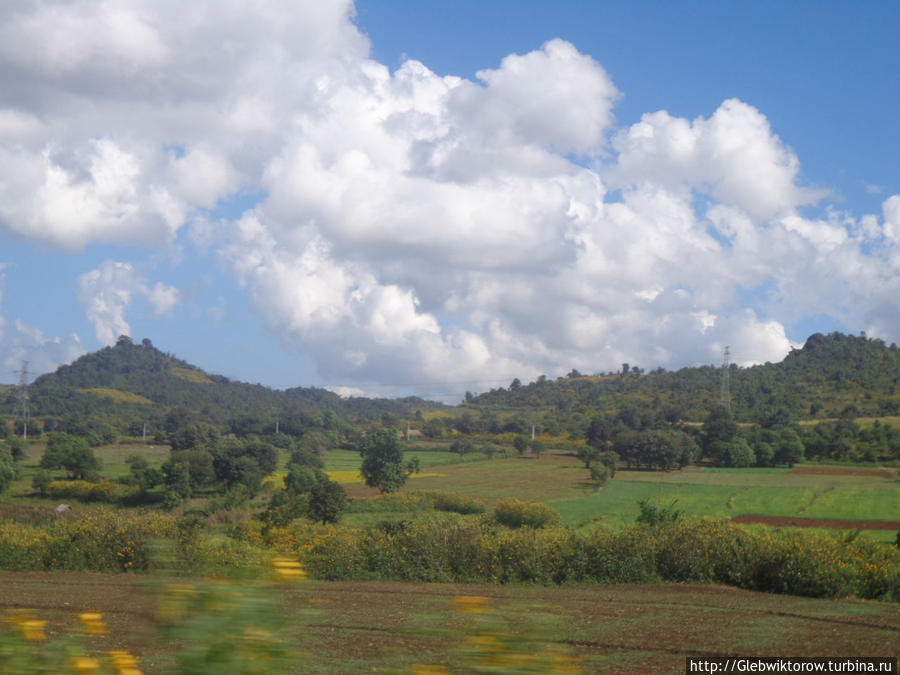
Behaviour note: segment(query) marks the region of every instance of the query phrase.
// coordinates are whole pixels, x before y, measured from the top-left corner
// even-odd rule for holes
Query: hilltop
[[[778,364],[769,363],[743,368],[731,364],[729,374],[732,412],[738,421],[764,422],[773,416],[787,416],[793,419],[835,417],[843,414],[879,416],[896,415],[900,409],[900,350],[895,343],[889,346],[880,340],[834,333],[827,335],[817,334],[809,337],[802,348],[793,350]],[[550,380],[543,377],[529,384],[514,382],[508,387],[469,397],[466,405],[475,408],[505,410],[543,409],[563,413],[633,409],[636,415],[649,408],[669,420],[703,421],[720,399],[722,368],[710,365],[684,368],[672,372],[659,368],[648,373],[624,363],[620,372],[586,376],[573,371],[566,377]]]
[[[117,344],[83,356],[71,364],[38,378],[30,387],[31,416],[45,420],[91,420],[108,424],[127,434],[139,435],[145,422],[151,430],[175,428],[186,421],[202,421],[221,426],[272,430],[277,420],[282,431],[321,425],[324,415],[364,424],[387,417],[411,419],[419,412],[466,415],[468,410],[486,416],[542,418],[545,429],[551,417],[564,427],[578,427],[577,420],[604,411],[623,415],[639,428],[641,418],[702,422],[720,401],[722,367],[707,365],[670,371],[658,368],[649,372],[625,363],[619,372],[584,375],[575,371],[554,380],[543,377],[525,385],[514,379],[510,386],[466,397],[466,402],[455,408],[416,397],[398,399],[344,398],[322,388],[297,386],[283,391],[236,381],[206,371],[156,348],[147,338],[139,344],[124,336]],[[792,350],[783,361],[746,367],[730,366],[729,375],[732,413],[737,421],[767,423],[781,419],[800,420],[847,416],[886,416],[900,413],[900,349],[876,339],[834,333],[811,335],[801,349]],[[15,387],[0,390],[5,412],[15,409]]]
[[[296,387],[282,391],[255,384],[233,381],[223,376],[208,373],[196,366],[155,348],[148,338],[137,344],[127,337],[121,337],[115,345],[84,355],[71,364],[36,379],[29,388],[32,417],[46,419],[95,419],[136,435],[146,422],[153,429],[176,426],[187,419],[220,425],[248,424],[272,426],[279,420],[283,431],[293,424],[307,426],[311,418],[331,414],[353,422],[377,419],[386,414],[398,417],[412,417],[416,410],[426,411],[444,408],[442,404],[414,397],[400,399],[352,398],[345,399],[325,389],[312,387]],[[6,410],[13,411],[15,390],[11,388],[1,393]]]

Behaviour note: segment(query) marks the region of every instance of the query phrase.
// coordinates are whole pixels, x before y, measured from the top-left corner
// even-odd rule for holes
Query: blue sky
[[[406,2],[379,0],[291,3],[196,2],[176,26],[170,1],[109,3],[71,1],[54,14],[30,3],[6,2],[0,15],[0,382],[14,382],[23,358],[37,375],[129,333],[214,373],[276,387],[314,385],[367,394],[417,394],[451,401],[520,378],[617,369],[623,361],[651,368],[718,362],[725,344],[739,364],[779,359],[814,331],[842,330],[897,341],[900,240],[899,6],[892,2]]]

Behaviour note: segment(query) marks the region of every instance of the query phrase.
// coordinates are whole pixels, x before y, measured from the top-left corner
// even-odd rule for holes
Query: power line
[[[29,406],[28,379],[30,374],[28,370],[28,362],[23,360],[19,375],[18,392],[16,408],[14,412],[14,422],[21,419],[23,428],[23,439],[27,441],[27,435],[29,412]]]

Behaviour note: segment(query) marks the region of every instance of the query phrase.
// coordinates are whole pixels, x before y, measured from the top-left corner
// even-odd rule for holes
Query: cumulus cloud
[[[32,375],[53,371],[62,365],[68,364],[86,352],[78,336],[74,333],[64,337],[47,337],[37,328],[17,319],[5,334],[0,333],[4,355],[2,367],[8,372],[13,373],[19,372],[23,363],[27,363],[28,372]]]
[[[620,93],[602,64],[557,38],[480,70],[475,80],[437,75],[421,62],[408,61],[393,71],[369,58],[368,41],[352,23],[352,2],[268,2],[141,0],[120,3],[73,0],[67,3],[6,3],[0,18],[0,228],[72,251],[97,241],[213,252],[241,284],[270,332],[314,359],[325,383],[384,393],[410,391],[446,397],[514,379],[617,368],[621,363],[669,367],[718,361],[726,344],[740,364],[780,359],[792,347],[785,326],[820,313],[883,336],[895,335],[900,195],[885,200],[881,215],[853,216],[823,203],[828,193],[805,184],[799,159],[757,107],[734,98],[692,121],[657,110],[619,129],[613,114]],[[180,301],[177,289],[145,281],[131,264],[109,261],[79,278],[78,296],[104,345],[131,331],[125,316],[136,297],[163,314]],[[247,191],[262,196],[258,205],[234,220],[215,221],[208,210]]]
[[[125,312],[136,296],[144,297],[158,315],[168,313],[178,303],[179,293],[177,289],[158,282],[151,288],[130,263],[111,261],[106,261],[96,268],[81,275],[78,279],[77,297],[88,318],[94,326],[97,340],[104,345],[112,345],[120,335],[131,335],[131,329],[125,318]]]

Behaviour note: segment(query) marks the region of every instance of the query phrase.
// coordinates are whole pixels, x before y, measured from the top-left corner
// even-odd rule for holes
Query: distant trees
[[[634,466],[668,470],[683,467],[695,461],[699,454],[699,449],[694,439],[682,431],[674,430],[651,430],[649,431],[624,431],[617,435],[612,446],[614,451],[629,468]]]
[[[259,491],[263,478],[275,470],[277,463],[277,448],[253,435],[243,439],[232,437],[222,438],[214,428],[201,425],[193,424],[178,430],[172,435],[170,457],[162,466],[163,481],[169,490],[183,499],[198,490],[214,488],[225,490],[241,486],[252,495]]]

